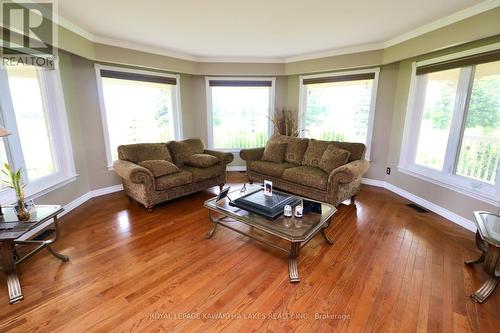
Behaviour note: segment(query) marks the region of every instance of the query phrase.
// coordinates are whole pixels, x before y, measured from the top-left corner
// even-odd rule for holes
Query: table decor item
[[[2,171],[8,178],[4,182],[11,188],[15,191],[17,201],[16,212],[18,216],[19,220],[26,221],[24,220],[29,220],[30,216],[29,212],[26,208],[25,200],[24,189],[26,185],[22,179],[21,168],[14,172],[6,162]]]

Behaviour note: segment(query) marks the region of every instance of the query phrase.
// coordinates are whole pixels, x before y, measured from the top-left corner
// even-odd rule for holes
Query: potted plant
[[[30,216],[25,204],[24,189],[26,185],[22,179],[21,174],[21,168],[14,172],[6,162],[2,171],[8,178],[4,181],[10,188],[14,189],[16,195],[17,201],[17,215],[20,220],[29,220]]]

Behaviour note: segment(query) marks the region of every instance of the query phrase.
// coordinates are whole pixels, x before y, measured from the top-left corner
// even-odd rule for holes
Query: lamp
[[[0,137],[4,137],[9,135],[12,133],[10,132],[5,128],[1,126],[0,127]],[[0,205],[0,216],[3,216],[2,208],[1,207],[1,203]]]

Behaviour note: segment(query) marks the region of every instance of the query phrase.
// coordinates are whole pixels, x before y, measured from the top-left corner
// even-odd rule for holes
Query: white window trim
[[[180,90],[180,74],[170,74],[151,71],[139,70],[107,65],[95,64],[95,70],[97,85],[99,105],[105,145],[107,165],[108,170],[112,170],[114,161],[113,161],[109,138],[109,132],[107,124],[107,116],[105,106],[102,81],[101,70],[110,70],[118,72],[140,74],[170,78],[176,78],[176,85],[172,88],[174,89],[172,97],[174,129],[174,136],[177,141],[183,138],[182,125],[181,99]]]
[[[212,97],[211,88],[209,84],[209,80],[240,81],[270,81],[271,83],[269,101],[268,116],[272,118],[274,114],[275,106],[275,87],[276,77],[243,77],[245,76],[237,77],[205,77],[206,104],[207,110],[207,123],[208,145],[209,149],[214,149],[213,134],[213,122]],[[238,153],[242,150],[238,148],[216,148],[219,150],[234,153]],[[270,138],[273,134],[274,128],[270,120],[268,123],[268,135]]]
[[[45,107],[47,111],[47,118],[49,137],[54,155],[54,162],[58,172],[29,182],[25,189],[25,197],[28,199],[33,199],[45,194],[57,188],[65,185],[73,181],[78,177],[75,166],[72,148],[72,143],[68,124],[66,107],[64,97],[59,67],[57,63],[54,69],[44,73],[40,80],[41,84],[42,102],[47,103]],[[6,128],[17,128],[6,74],[3,69],[0,75],[5,76],[0,82],[0,90],[4,91],[3,96],[5,96],[1,103],[1,108],[8,111],[1,115],[1,120]],[[24,159],[21,147],[19,135],[12,130],[12,135],[0,139],[5,141],[6,152],[10,161],[16,165],[24,165]],[[13,203],[17,200],[13,189],[5,188],[0,191],[0,203]],[[28,180],[26,170],[23,170],[23,178]],[[14,145],[8,145],[9,142],[15,141]]]
[[[334,77],[339,76],[361,74],[374,73],[370,104],[367,133],[366,144],[366,151],[365,158],[370,161],[372,137],[373,137],[373,131],[376,107],[376,102],[380,68],[378,67],[368,69],[347,71],[326,73],[310,75],[301,75],[299,78],[299,104],[298,121],[299,135],[304,138],[305,132],[305,121],[307,106],[307,92],[306,94],[307,85],[303,85],[303,80],[306,79],[328,77]]]
[[[459,152],[456,148],[460,140],[461,132],[462,128],[451,128],[450,131],[448,148],[446,154],[448,164],[445,164],[442,172],[437,170],[416,164],[414,160],[416,152],[420,127],[420,117],[417,94],[418,82],[416,72],[418,67],[432,64],[490,51],[500,48],[500,42],[490,45],[469,50],[453,54],[412,63],[411,76],[401,148],[398,169],[401,172],[432,183],[492,205],[500,205],[500,181],[493,185],[466,177],[454,174],[454,165],[450,165],[450,161],[454,161]],[[455,105],[459,104],[461,105],[467,102],[467,96],[462,93],[466,89],[456,89],[460,92],[456,97]],[[469,83],[461,75],[458,84],[463,85]],[[453,116],[462,119],[464,113]],[[496,179],[500,179],[498,175]]]

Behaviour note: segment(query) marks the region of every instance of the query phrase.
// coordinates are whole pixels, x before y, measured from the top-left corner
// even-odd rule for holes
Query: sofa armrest
[[[261,148],[246,149],[242,149],[239,154],[242,159],[246,161],[257,161],[261,160],[262,157],[264,152],[265,147],[259,147]]]
[[[330,173],[328,181],[330,183],[341,183],[346,184],[352,182],[355,178],[360,177],[368,170],[369,166],[369,161],[365,160],[356,160],[341,166],[335,169]]]
[[[230,163],[234,160],[234,156],[232,153],[219,151],[211,150],[206,150],[208,149],[204,150],[204,153],[207,154],[217,157],[220,160],[226,165]]]
[[[122,178],[137,184],[151,182],[149,183],[154,183],[154,177],[151,171],[139,165],[129,161],[122,160],[118,160],[114,162],[113,167],[114,171]]]

